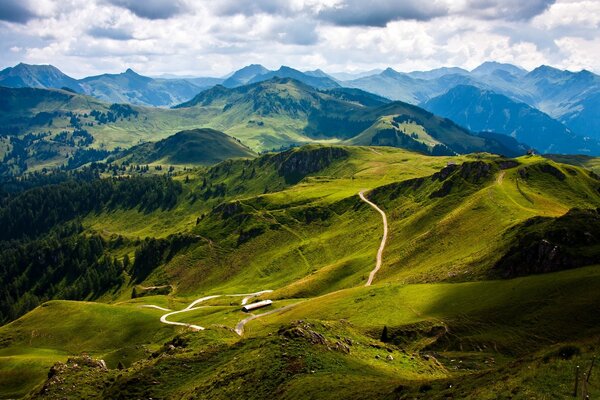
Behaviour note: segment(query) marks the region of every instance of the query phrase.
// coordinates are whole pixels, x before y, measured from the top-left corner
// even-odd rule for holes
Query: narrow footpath
[[[386,243],[388,235],[388,224],[386,215],[384,211],[379,208],[376,204],[367,199],[364,195],[364,191],[360,191],[359,194],[360,198],[380,213],[382,217],[383,221],[383,237],[379,248],[377,254],[376,261],[376,265],[374,269],[370,273],[368,280],[364,286],[370,286],[372,283],[376,274],[380,270],[382,263],[382,258]]]

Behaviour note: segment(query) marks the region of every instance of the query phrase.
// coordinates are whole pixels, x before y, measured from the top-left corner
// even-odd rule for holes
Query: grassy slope
[[[439,340],[439,350],[469,352],[481,348],[499,358],[523,354],[538,346],[595,334],[597,311],[598,267],[506,281],[418,284],[412,282],[481,280],[511,238],[503,236],[507,228],[536,215],[559,216],[572,207],[596,208],[600,203],[596,181],[582,169],[553,164],[565,174],[564,182],[540,168],[546,161],[537,157],[521,158],[517,167],[500,170],[494,156],[479,155],[456,158],[434,158],[389,148],[347,147],[348,156],[294,184],[287,183],[267,160],[225,162],[211,171],[194,173],[175,209],[146,214],[133,210],[88,215],[83,225],[104,234],[118,233],[129,237],[162,236],[181,231],[193,231],[203,236],[205,241],[156,270],[144,284],[174,283],[175,295],[136,299],[120,306],[74,303],[78,311],[63,319],[66,329],[80,329],[82,322],[102,333],[97,315],[114,314],[114,327],[123,324],[128,332],[137,332],[130,322],[142,317],[147,326],[140,338],[126,335],[113,346],[115,350],[142,343],[160,343],[180,328],[159,326],[161,311],[136,308],[141,302],[180,310],[196,297],[213,293],[236,293],[275,288],[276,306],[288,304],[290,296],[302,301],[287,312],[251,322],[247,327],[252,339],[230,349],[231,329],[242,314],[228,302],[172,319],[214,327],[207,337],[222,352],[196,357],[188,354],[181,363],[195,365],[189,372],[152,390],[154,396],[191,394],[195,385],[217,397],[240,394],[236,385],[222,382],[244,378],[259,381],[256,397],[272,389],[266,382],[286,371],[294,371],[295,362],[276,363],[285,349],[266,335],[297,319],[326,320],[329,325],[315,329],[332,338],[349,335],[362,344],[376,341],[384,324],[396,329],[422,324],[448,327],[452,334]],[[350,357],[302,343],[297,352],[310,354],[297,375],[293,374],[278,387],[281,398],[293,397],[306,390],[320,398],[358,383],[382,396],[404,382],[419,382],[456,377],[449,366],[442,367],[403,355],[399,348],[391,351],[400,364],[376,362],[374,356],[387,354],[365,344],[357,347]],[[15,340],[0,352],[10,352],[20,360],[6,359],[0,376],[9,376],[16,365],[38,364],[36,378],[7,390],[22,393],[41,378],[41,372],[50,362],[84,350],[102,357],[112,350],[97,335],[70,348],[43,340],[30,342],[32,324],[26,330],[14,327],[35,320],[43,307],[0,330],[3,335],[15,334]],[[442,186],[442,182],[427,177],[419,188],[398,186],[395,182],[428,176],[451,161],[484,161],[494,166],[489,175],[475,182],[457,179],[450,193],[440,199],[429,195]],[[376,189],[370,197],[387,212],[391,231],[382,269],[373,288],[360,288],[372,266],[381,233],[381,217],[355,196],[360,189]],[[190,201],[189,196],[200,191],[204,175],[214,184],[225,183],[229,189],[225,198]],[[238,233],[254,226],[265,226],[264,233],[239,244]],[[273,367],[250,372],[258,348]],[[155,369],[154,361],[145,362],[128,373],[123,380]],[[419,351],[432,340],[418,338],[404,350]],[[44,320],[53,321],[55,313],[41,317],[40,329],[53,330]],[[224,217],[222,202],[235,205],[232,217]],[[207,342],[189,351],[207,351]],[[263,166],[249,179],[251,166]],[[167,362],[162,368],[178,368],[176,362]],[[348,398],[364,396],[365,391],[348,394]],[[204,213],[205,217],[196,227],[196,218]],[[306,152],[312,149],[297,149],[288,154]],[[488,368],[479,362],[477,372]],[[275,192],[263,194],[267,186]],[[138,355],[126,355],[133,361]]]
[[[216,325],[203,332],[183,335],[192,341],[185,347],[174,351],[157,350],[165,356],[140,362],[128,370],[66,375],[65,391],[50,392],[47,398],[58,398],[76,390],[104,386],[103,392],[91,392],[90,398],[130,396],[189,398],[199,395],[210,398],[226,398],[239,397],[257,399],[274,394],[279,398],[349,398],[396,398],[393,393],[400,393],[409,398],[442,398],[450,394],[460,398],[530,398],[566,397],[571,389],[572,367],[576,361],[588,367],[591,353],[587,350],[573,361],[553,360],[542,362],[566,340],[586,350],[585,338],[598,333],[598,290],[600,271],[597,266],[577,270],[511,280],[455,284],[387,285],[344,290],[303,302],[288,311],[251,322],[247,327],[249,337],[237,343],[223,324],[230,326],[236,320],[227,321],[228,307],[218,306],[189,316],[191,321],[213,321]],[[398,343],[381,343],[378,339],[383,325],[388,325],[391,337],[399,339]],[[428,333],[432,327],[442,327],[440,335]],[[338,343],[349,343],[349,354]],[[422,391],[426,384],[433,387],[427,394]],[[110,376],[115,381],[105,386]],[[414,333],[401,335],[400,331]]]
[[[136,146],[124,152],[123,156],[114,161],[118,164],[124,162],[139,164],[184,165],[192,166],[197,165],[212,165],[228,159],[243,158],[253,158],[257,154],[232,137],[221,132],[210,129],[195,129],[179,132],[172,136],[154,143],[146,143]]]
[[[447,279],[460,280],[476,279],[492,265],[503,251],[509,239],[504,233],[508,228],[534,216],[560,216],[573,207],[596,208],[600,202],[600,195],[595,189],[599,183],[582,169],[571,169],[577,175],[572,175],[559,166],[567,178],[563,181],[537,169],[546,162],[536,156],[517,159],[523,166],[496,172],[484,182],[476,185],[467,184],[443,198],[433,199],[427,197],[433,189],[426,189],[421,192],[406,191],[393,201],[386,200],[386,191],[382,190],[381,195],[375,197],[392,216],[390,224],[390,244],[386,252],[384,267],[379,279],[401,282],[441,280]],[[528,179],[521,178],[518,171],[524,167],[531,171]]]
[[[95,357],[102,358],[113,368],[121,361],[128,366],[134,360],[148,356],[143,346],[152,349],[156,343],[160,343],[173,334],[173,330],[157,321],[162,312],[150,309],[142,309],[135,306],[118,306],[87,302],[51,301],[39,307],[18,320],[0,328],[0,398],[21,396],[31,390],[32,386],[42,381],[48,373],[48,369],[57,361],[64,361],[70,355],[76,355],[85,352]]]

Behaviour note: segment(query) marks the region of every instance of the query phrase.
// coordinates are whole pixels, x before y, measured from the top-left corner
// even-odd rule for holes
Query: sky
[[[511,63],[530,69],[543,64],[576,71],[586,69],[600,73],[600,0],[0,0],[0,69],[22,62],[33,64],[52,64],[76,78],[103,73],[117,73],[129,68],[146,75],[172,74],[198,76],[221,76],[248,64],[259,63],[273,70],[284,64],[302,70],[322,69],[327,72],[354,72],[391,67],[399,71],[427,70],[444,66],[455,66],[471,69],[488,60]]]

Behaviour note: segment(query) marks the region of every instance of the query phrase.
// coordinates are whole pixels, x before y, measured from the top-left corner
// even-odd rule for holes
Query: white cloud
[[[597,37],[600,20],[600,3],[595,0],[436,0],[428,2],[380,0],[202,0],[152,0],[144,3],[130,0],[37,0],[35,9],[26,1],[5,0],[13,5],[13,16],[0,17],[0,50],[4,67],[21,62],[53,64],[76,77],[105,72],[119,72],[130,66],[140,73],[151,74],[169,73],[217,76],[251,63],[261,63],[270,68],[277,68],[282,64],[301,69],[320,68],[327,71],[356,71],[391,66],[398,70],[420,70],[444,66],[474,67],[489,59],[518,64],[531,69],[543,63],[573,69],[585,68],[600,72],[600,48]]]

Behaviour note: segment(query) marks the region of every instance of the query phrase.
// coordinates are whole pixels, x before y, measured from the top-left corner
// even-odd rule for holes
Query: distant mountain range
[[[446,119],[438,117],[414,105],[388,99],[357,89],[342,88],[318,89],[292,78],[273,78],[269,80],[232,88],[219,85],[202,92],[189,101],[170,109],[106,103],[91,97],[64,90],[28,88],[0,88],[0,154],[4,155],[4,173],[13,174],[35,169],[65,165],[75,168],[83,164],[109,157],[127,157],[138,163],[159,162],[169,164],[207,164],[219,160],[218,155],[228,154],[233,157],[248,156],[254,151],[274,150],[309,143],[323,141],[361,145],[392,146],[435,155],[450,155],[477,152],[488,152],[513,156],[524,154],[527,148],[508,136],[487,133],[475,134]],[[190,132],[159,141],[184,129]],[[198,131],[197,127],[214,129]]]
[[[472,86],[461,85],[453,88],[444,94],[428,101],[424,104],[424,108],[438,115],[448,118],[461,125],[473,131],[491,131],[508,135],[523,143],[526,143],[544,153],[587,153],[600,154],[600,141],[592,139],[586,139],[576,135],[562,123],[552,118],[548,115],[524,103],[514,101],[506,96]]]
[[[361,74],[338,74],[334,77],[320,70],[302,71],[284,66],[274,71],[257,64],[249,65],[222,78],[152,78],[140,75],[130,69],[120,74],[105,74],[76,80],[52,66],[22,64],[0,71],[0,85],[10,87],[60,88],[92,96],[109,103],[127,103],[146,106],[172,107],[181,104],[197,104],[226,89],[233,89],[275,79],[292,79],[321,91],[348,88],[358,89],[378,95],[376,104],[384,98],[421,106],[436,114],[449,118],[470,130],[500,133],[514,138],[542,152],[597,154],[597,144],[600,139],[600,77],[588,71],[571,72],[543,66],[529,72],[517,66],[488,61],[471,71],[454,67],[437,68],[429,71],[400,72],[390,69]],[[350,91],[337,92],[348,96]],[[234,107],[235,103],[222,106]],[[277,143],[268,139],[265,143]],[[225,110],[224,115],[232,114]]]
[[[89,95],[108,102],[153,106],[170,106],[188,100],[196,94],[220,81],[207,82],[184,79],[158,79],[142,76],[129,69],[120,74],[105,74],[77,80],[70,77],[51,65],[36,65],[18,64],[17,66],[0,70],[0,85],[14,88],[25,87],[67,89],[79,93]]]
[[[364,77],[340,83],[344,86],[355,87],[393,99],[424,106],[432,99],[446,93],[453,88],[466,85],[505,96],[513,101],[524,103],[547,114],[569,128],[574,134],[600,140],[600,120],[597,116],[600,108],[600,77],[588,71],[573,72],[560,70],[546,66],[539,67],[530,72],[513,65],[491,62],[487,62],[470,72],[459,68],[444,68],[423,72],[402,73],[389,68],[379,74]],[[469,125],[476,125],[475,121],[470,121],[468,115],[465,121]],[[437,108],[437,112],[447,115],[452,114]]]

